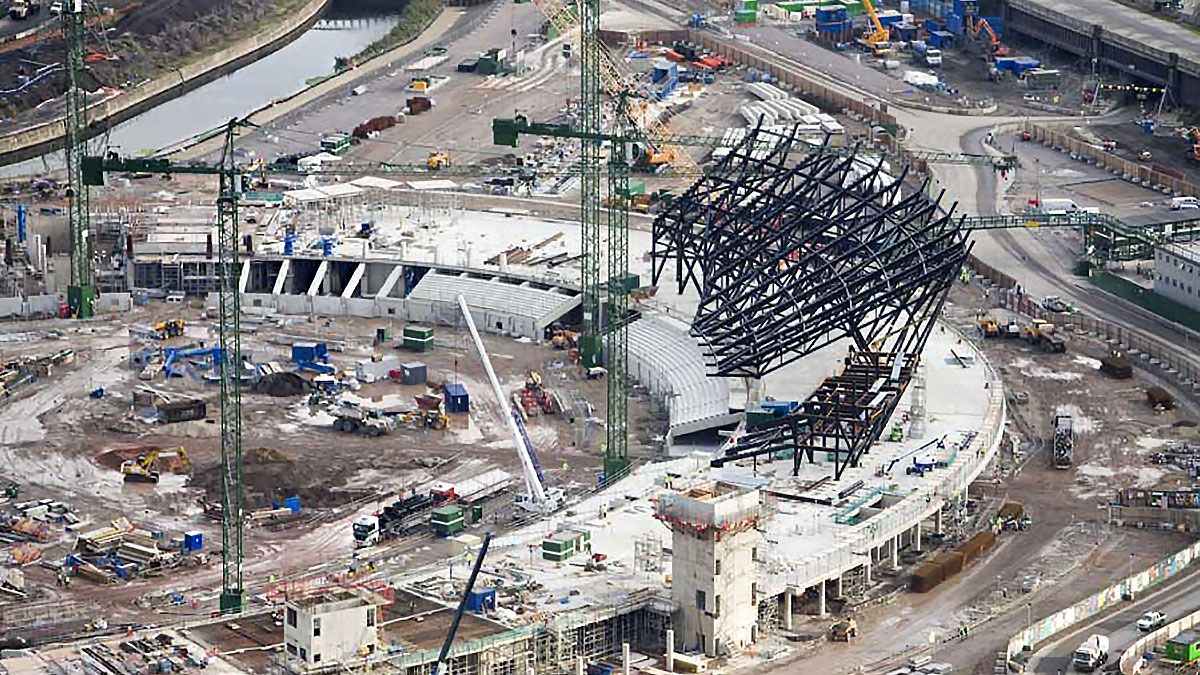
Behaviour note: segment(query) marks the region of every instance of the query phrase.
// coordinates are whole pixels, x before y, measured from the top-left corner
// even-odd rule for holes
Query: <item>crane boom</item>
[[[508,426],[513,439],[516,444],[521,462],[527,491],[535,503],[540,504],[546,502],[546,493],[525,443],[520,430],[515,421],[507,399],[499,382],[477,329],[464,296],[459,295],[457,301],[484,367],[495,396],[500,405],[502,414]]]
[[[488,532],[483,539],[479,553],[474,563],[461,599],[454,616],[451,625],[433,668],[430,675],[439,675],[444,672],[445,663],[462,618],[465,612],[467,603],[476,581],[494,533]]]

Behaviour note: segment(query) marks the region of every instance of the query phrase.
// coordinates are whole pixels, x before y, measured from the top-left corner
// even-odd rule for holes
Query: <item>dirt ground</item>
[[[1200,162],[1192,161],[1192,143],[1183,139],[1176,129],[1192,127],[1200,123],[1200,114],[1182,117],[1168,116],[1161,119],[1162,123],[1152,134],[1145,133],[1139,125],[1132,123],[1116,125],[1095,125],[1087,128],[1095,137],[1089,137],[1077,131],[1076,135],[1092,142],[1098,140],[1114,140],[1118,143],[1114,153],[1130,161],[1141,161],[1171,175],[1178,175],[1194,182],[1200,181]],[[1142,152],[1151,152],[1151,160],[1141,160]]]
[[[167,318],[162,304],[133,310],[122,322],[10,324],[0,334],[6,357],[35,356],[70,347],[77,351],[78,363],[56,370],[0,408],[0,480],[20,483],[22,500],[46,498],[65,501],[84,521],[79,530],[95,529],[122,515],[144,529],[175,535],[194,528],[205,532],[208,553],[220,552],[220,524],[202,517],[201,501],[219,501],[219,401],[215,385],[187,377],[145,382],[126,364],[130,345],[126,325]],[[243,395],[246,508],[260,509],[294,495],[301,496],[302,516],[289,524],[247,529],[247,576],[264,578],[350,555],[349,523],[361,507],[434,480],[461,481],[493,468],[504,468],[520,481],[518,455],[469,338],[456,331],[437,326],[437,348],[421,354],[398,351],[392,344],[372,345],[375,329],[387,323],[341,317],[331,320],[285,320],[244,336],[243,349],[259,360],[289,365],[286,340],[328,340],[343,347],[330,355],[338,371],[353,370],[355,362],[381,353],[426,363],[430,382],[462,381],[471,395],[471,413],[452,416],[447,430],[399,428],[378,439],[334,431],[325,405],[310,406],[307,394],[283,398],[248,392]],[[562,414],[533,416],[526,425],[549,482],[572,493],[594,488],[602,461],[603,425]],[[142,614],[131,602],[182,589],[202,603],[194,610],[204,612],[213,586],[219,583],[219,569],[212,565],[104,590],[79,580],[68,590],[54,589],[53,572],[31,566],[25,575],[36,597],[65,597],[97,603],[111,619]],[[507,393],[523,387],[527,371],[541,371],[546,386],[567,401],[591,401],[596,418],[603,419],[604,381],[589,381],[566,362],[566,351],[485,334],[484,340]],[[207,420],[164,425],[143,422],[131,392],[148,386],[160,392],[204,398],[209,402]],[[149,448],[186,447],[193,468],[188,476],[164,471],[159,484],[123,484],[119,462]],[[663,420],[651,416],[649,401],[634,397],[630,409],[633,421],[630,448],[635,461],[652,456],[651,442]],[[212,329],[198,305],[168,312],[187,319],[187,334],[165,344],[213,343]],[[352,393],[363,398],[408,401],[427,388],[380,381]],[[57,528],[43,555],[60,560],[74,544],[75,535]],[[501,497],[484,512],[490,527],[501,527],[512,514]],[[97,386],[108,394],[100,400],[87,396]],[[287,551],[287,565],[280,566],[280,552]],[[427,555],[446,555],[436,546]],[[388,326],[398,336],[402,324]]]

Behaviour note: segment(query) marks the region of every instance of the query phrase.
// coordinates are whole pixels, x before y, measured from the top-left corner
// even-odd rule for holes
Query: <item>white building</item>
[[[288,602],[285,607],[284,642],[287,655],[302,662],[307,666],[317,666],[336,663],[373,653],[377,645],[377,628],[378,618],[376,605],[359,595],[344,589]]]
[[[1155,251],[1154,272],[1154,290],[1159,294],[1195,310],[1200,310],[1200,244],[1190,243],[1186,244],[1172,244],[1159,247]]]
[[[758,491],[719,482],[712,482],[681,492],[669,492],[661,495],[656,516],[672,528],[672,598],[678,609],[675,624],[675,636],[685,650],[699,649],[707,656],[720,656],[736,653],[754,642],[758,600],[755,596],[755,581],[758,576],[754,560],[754,552],[759,537],[756,527],[760,513]]]

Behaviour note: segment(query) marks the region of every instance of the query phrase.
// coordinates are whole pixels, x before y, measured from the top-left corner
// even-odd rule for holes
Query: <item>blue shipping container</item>
[[[947,17],[946,30],[953,34],[962,34],[964,30],[964,24],[962,15],[952,14]]]
[[[183,550],[187,552],[193,552],[201,550],[203,547],[203,533],[200,531],[190,531],[184,533],[183,546]]]
[[[926,19],[924,23],[924,27],[927,32],[931,33],[943,30],[944,28],[944,24],[936,19]]]
[[[947,31],[934,31],[930,33],[928,42],[931,47],[942,49],[948,47],[954,43],[954,35]]]
[[[467,599],[466,607],[468,611],[475,612],[483,612],[487,609],[494,609],[496,605],[496,590],[493,588],[483,588],[485,589],[472,590]]]
[[[448,383],[443,387],[446,395],[445,405],[448,413],[466,413],[470,411],[470,401],[469,394],[462,383]]]

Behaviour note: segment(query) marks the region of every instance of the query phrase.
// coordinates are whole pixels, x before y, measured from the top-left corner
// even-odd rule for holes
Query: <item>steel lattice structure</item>
[[[654,284],[658,282],[672,260],[679,293],[693,286],[701,295],[691,330],[708,353],[711,375],[759,378],[842,339],[851,344],[843,372],[826,380],[795,413],[768,426],[752,429],[718,462],[794,447],[796,465],[820,451],[832,456],[839,479],[846,466],[854,466],[879,436],[905,389],[948,291],[969,252],[965,230],[924,189],[902,190],[908,169],[892,177],[881,160],[870,161],[822,147],[815,150],[792,135],[757,129],[654,221],[652,251]]]

